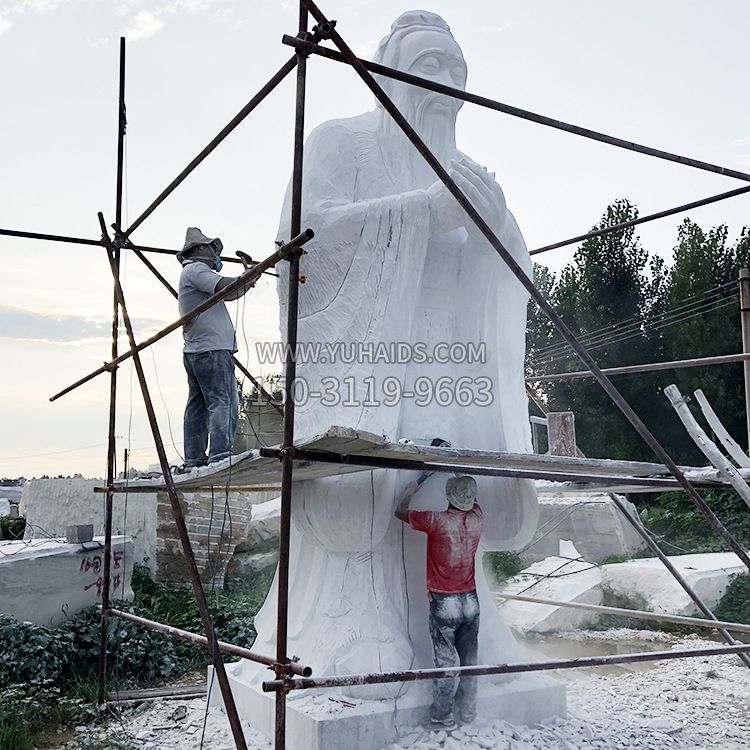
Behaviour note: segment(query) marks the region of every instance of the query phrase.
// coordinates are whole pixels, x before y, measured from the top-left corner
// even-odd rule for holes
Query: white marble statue
[[[297,369],[307,391],[326,391],[328,399],[310,398],[296,408],[296,438],[310,437],[336,424],[385,435],[391,441],[445,439],[456,447],[531,452],[530,434],[523,375],[527,294],[381,106],[359,116],[323,123],[310,134],[305,146],[302,226],[316,230],[304,261],[308,282],[300,288],[299,342],[345,342],[346,362],[302,362]],[[289,617],[289,653],[299,655],[319,676],[432,666],[425,584],[425,537],[395,521],[392,513],[405,485],[416,478],[415,473],[380,470],[294,484]],[[459,101],[385,78],[379,81],[528,274],[531,266],[525,243],[494,176],[456,148],[455,129]],[[461,51],[443,18],[423,10],[402,13],[378,48],[376,61],[455,87],[464,88],[467,68]],[[477,477],[484,518],[483,550],[513,549],[529,539],[538,521],[533,482]],[[365,345],[397,342],[421,343],[429,353],[436,344],[485,345],[484,362],[439,364],[361,356],[350,361]],[[479,641],[480,664],[512,658],[517,647],[492,602],[479,562],[477,574],[482,613]],[[276,585],[256,619],[256,651],[275,652]],[[410,507],[443,509],[446,474],[436,474],[426,481]],[[417,397],[386,398],[397,385],[408,392],[443,379],[443,396],[426,405]],[[398,686],[378,685],[344,691],[361,697],[395,696]],[[278,237],[289,238],[290,199],[287,193]],[[242,677],[257,683],[269,673],[245,662]],[[286,326],[286,287],[284,273],[279,285],[282,336]],[[463,377],[473,403],[456,403],[458,379]],[[490,382],[491,403],[486,404],[486,382]]]

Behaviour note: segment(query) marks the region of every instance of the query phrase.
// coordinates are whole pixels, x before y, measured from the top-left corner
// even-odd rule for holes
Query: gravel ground
[[[715,748],[723,750],[747,750],[750,746],[750,690],[747,670],[735,656],[695,658],[660,662],[654,669],[614,674],[593,673],[589,670],[569,670],[563,676],[568,682],[569,718],[552,720],[533,727],[513,726],[503,722],[480,722],[462,727],[450,734],[410,730],[395,744],[387,746],[384,750],[580,750],[591,748],[611,750],[695,750],[699,748]],[[122,715],[121,724],[111,723],[106,730],[109,737],[124,733],[141,750],[198,750],[201,746],[205,701],[199,699],[185,702],[165,701],[145,704]],[[234,748],[225,715],[213,707],[209,711],[203,747],[207,750],[230,750]],[[702,648],[715,643],[694,636],[679,638],[669,637],[663,648]],[[270,750],[271,745],[249,726],[245,733],[251,750]],[[618,631],[617,641],[639,636],[637,631]],[[81,741],[70,748],[86,745]],[[102,736],[104,730],[98,730],[95,736]]]

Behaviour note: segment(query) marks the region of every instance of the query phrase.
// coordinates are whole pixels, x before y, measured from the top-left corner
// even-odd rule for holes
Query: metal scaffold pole
[[[223,701],[237,750],[248,750],[223,661],[219,650],[211,616],[190,541],[184,517],[166,453],[139,353],[134,351],[133,360],[167,491],[177,532],[185,559],[194,594],[211,652],[213,664],[221,692]],[[116,249],[109,237],[103,215],[98,213],[99,221],[113,277],[117,299],[122,313],[123,321],[131,349],[136,350],[136,342],[120,282],[115,259]]]
[[[740,308],[742,343],[743,353],[747,354],[750,350],[750,274],[747,268],[742,268],[739,272],[740,302]],[[743,365],[744,377],[744,389],[746,414],[747,440],[746,447],[750,452],[750,360],[745,360]]]
[[[104,543],[101,597],[102,601],[98,674],[98,704],[103,705],[107,699],[107,661],[110,591],[113,493],[108,491],[105,498],[104,519]],[[115,230],[119,233],[121,227],[123,178],[124,142],[126,126],[125,103],[125,38],[120,37],[119,58],[118,134],[115,218]],[[116,445],[115,439],[116,415],[117,368],[113,367],[110,372],[110,387],[107,464],[107,483],[110,488],[114,482]],[[113,307],[111,357],[115,359],[118,354],[119,308],[116,284],[119,278],[120,260],[120,248],[115,248],[113,256],[113,272],[115,279],[113,286]]]
[[[296,350],[297,342],[300,253],[295,253],[289,258],[287,312],[287,344],[285,358],[285,395],[282,449],[286,452],[282,459],[280,529],[278,573],[277,628],[276,640],[277,650],[276,676],[278,680],[288,680],[283,666],[289,662],[287,651],[290,543],[292,487],[294,461],[289,452],[293,450],[294,432],[294,383],[296,375]],[[304,127],[307,59],[304,53],[297,51],[297,75],[291,208],[291,236],[299,234],[301,226],[303,170]],[[279,690],[275,699],[275,750],[286,750],[286,690]],[[308,14],[304,3],[300,0],[298,33],[301,39],[307,34]]]

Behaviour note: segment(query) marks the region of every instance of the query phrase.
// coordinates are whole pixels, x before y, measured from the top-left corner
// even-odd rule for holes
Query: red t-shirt
[[[410,528],[427,533],[427,589],[437,593],[453,594],[469,592],[475,589],[475,558],[482,530],[483,512],[476,502],[471,511],[462,511],[450,507],[444,511],[409,511],[408,517]]]

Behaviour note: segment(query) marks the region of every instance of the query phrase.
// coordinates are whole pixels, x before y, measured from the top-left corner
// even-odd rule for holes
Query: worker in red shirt
[[[395,513],[396,517],[416,530],[427,534],[427,583],[429,606],[429,624],[436,668],[477,664],[477,643],[480,613],[475,581],[475,560],[483,525],[482,510],[476,501],[477,485],[472,476],[459,476],[448,479],[445,490],[448,507],[443,512],[409,510],[409,502],[420,487],[416,482],[408,485]],[[455,679],[440,679],[434,681],[430,721],[433,728],[453,729],[456,721],[467,724],[476,717],[476,678],[461,677],[457,689]]]

